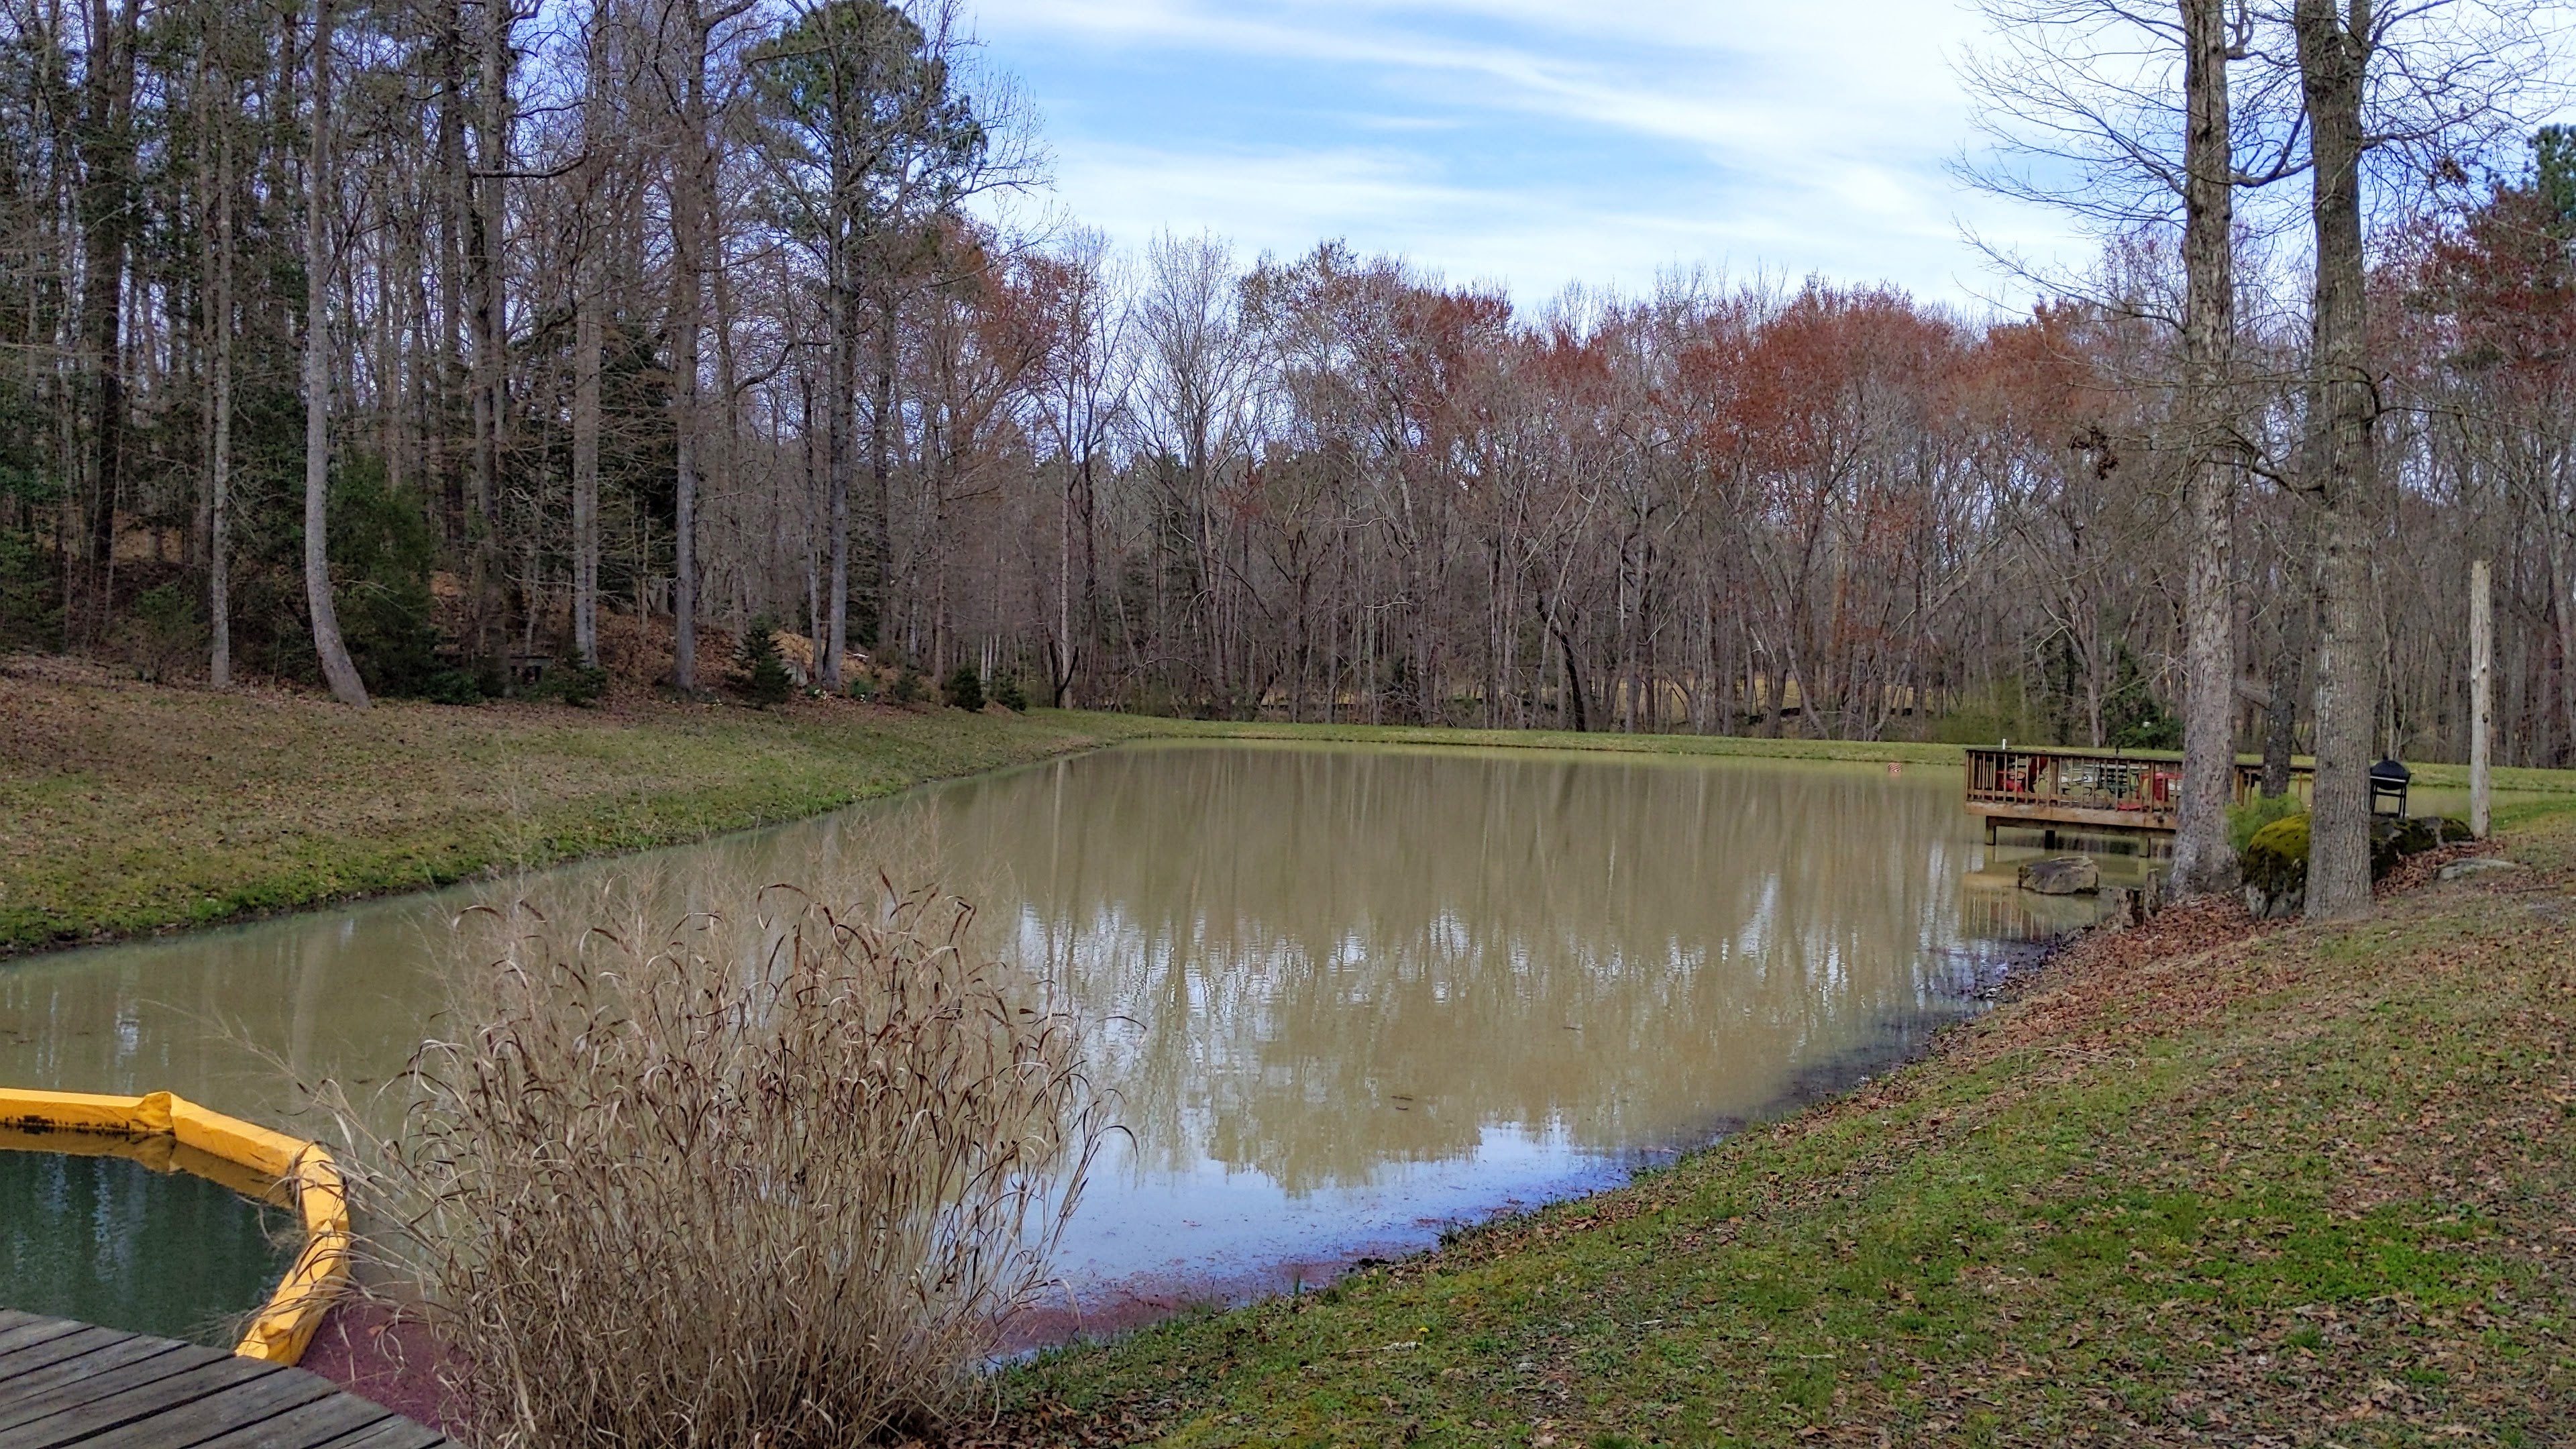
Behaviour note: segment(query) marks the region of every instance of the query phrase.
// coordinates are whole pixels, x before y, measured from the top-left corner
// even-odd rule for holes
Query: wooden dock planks
[[[452,1440],[370,1402],[345,1393],[313,1374],[219,1350],[0,1309],[0,1449],[380,1449],[453,1449]]]

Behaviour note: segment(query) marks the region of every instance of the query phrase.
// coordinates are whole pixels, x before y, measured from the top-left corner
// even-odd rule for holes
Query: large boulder
[[[2239,858],[2247,909],[2258,917],[2274,918],[2295,915],[2303,908],[2310,846],[2309,816],[2302,814],[2278,820],[2256,832]],[[2406,857],[2437,848],[2449,833],[2448,822],[2438,819],[2376,816],[2369,823],[2372,878],[2384,877]]]
[[[2259,918],[2287,917],[2303,910],[2310,842],[2309,817],[2300,813],[2272,822],[2254,833],[2240,857],[2240,868],[2248,911]]]
[[[2043,895],[2066,896],[2096,893],[2099,887],[2099,871],[2094,861],[2085,856],[2074,855],[2047,858],[2023,863],[2018,870],[2019,888]]]

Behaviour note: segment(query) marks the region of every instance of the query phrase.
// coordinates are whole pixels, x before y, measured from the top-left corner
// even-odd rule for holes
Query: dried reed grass
[[[854,908],[772,886],[747,920],[695,914],[674,930],[565,929],[523,907],[469,913],[489,944],[455,1017],[472,1028],[420,1053],[408,1120],[360,1183],[379,1249],[375,1280],[398,1279],[439,1342],[451,1395],[450,1426],[484,1446],[833,1446],[934,1431],[972,1412],[999,1322],[1046,1287],[1048,1261],[1102,1138],[1107,1111],[1082,1074],[1079,1022],[1037,982],[975,947],[971,906],[881,878]]]

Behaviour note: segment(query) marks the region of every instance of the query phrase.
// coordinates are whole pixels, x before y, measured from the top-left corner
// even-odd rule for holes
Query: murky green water
[[[162,1172],[120,1156],[71,1156],[50,1152],[0,1149],[0,1306],[225,1347],[235,1341],[243,1318],[265,1301],[299,1248],[291,1215],[252,1202],[213,1182],[181,1172]]]
[[[976,899],[1024,958],[1057,970],[1095,1023],[1094,1078],[1118,1092],[1130,1130],[1088,1194],[1067,1253],[1068,1276],[1095,1295],[1170,1278],[1259,1288],[1347,1254],[1421,1244],[1447,1222],[1582,1189],[1899,1054],[1936,1023],[1972,1009],[1978,987],[2019,945],[2088,919],[2091,901],[2039,901],[2011,889],[2010,848],[1994,861],[1960,805],[1957,771],[1538,752],[1178,743],[1135,746],[944,787],[817,821],[533,878],[0,967],[0,1080],[76,1090],[174,1090],[236,1114],[291,1124],[305,1085],[329,1076],[360,1094],[396,1075],[442,1001],[453,913],[516,892],[561,919],[614,890],[641,892],[668,916],[737,908],[770,881],[858,880],[864,863],[895,853]]]

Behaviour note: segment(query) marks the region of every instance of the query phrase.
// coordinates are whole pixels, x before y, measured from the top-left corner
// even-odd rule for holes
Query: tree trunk
[[[344,647],[333,601],[327,554],[327,501],[330,467],[331,376],[329,348],[328,289],[333,264],[329,221],[334,189],[331,150],[331,0],[315,0],[315,27],[312,39],[311,153],[306,185],[306,335],[303,362],[305,425],[304,571],[316,653],[331,691],[340,701],[363,709],[369,703],[367,692]]]
[[[2557,519],[2544,521],[2550,612],[2556,628],[2559,660],[2558,679],[2562,726],[2556,765],[2576,765],[2576,565],[2571,565],[2570,533],[2576,529],[2563,514]]]
[[[689,70],[682,93],[682,142],[675,157],[672,192],[673,288],[672,314],[675,430],[675,649],[673,686],[682,693],[697,692],[696,639],[697,572],[696,527],[700,418],[699,364],[702,296],[701,234],[707,146],[705,78],[709,31],[700,7],[692,0],[685,6]]]
[[[1588,732],[1589,724],[1587,702],[1574,649],[1562,626],[1550,624],[1559,645],[1572,717],[1572,729],[1578,733]]]
[[[81,536],[83,594],[66,600],[65,626],[80,642],[93,642],[104,633],[111,613],[116,512],[121,492],[125,413],[123,318],[127,242],[135,209],[133,107],[137,15],[119,11],[107,0],[90,0],[90,40],[79,129],[79,215],[83,245],[78,331],[82,366],[89,373],[84,467],[86,525]]]
[[[217,689],[229,688],[232,682],[229,570],[231,520],[230,477],[232,414],[232,283],[233,265],[232,190],[230,174],[230,128],[214,144],[212,242],[205,313],[208,320],[211,428],[209,443],[208,587],[211,640],[209,683]]]
[[[576,286],[576,351],[572,433],[573,630],[576,651],[584,666],[598,668],[597,595],[600,554],[598,522],[603,334],[601,286],[603,271],[596,254],[601,239],[588,237]]]
[[[502,260],[507,199],[506,176],[510,123],[509,77],[514,16],[510,0],[485,0],[485,27],[479,63],[476,160],[470,233],[469,286],[473,340],[474,502],[477,515],[473,569],[477,641],[496,665],[506,666],[508,638],[500,548],[500,487],[506,424],[506,306]]]
[[[2233,797],[2236,657],[2232,579],[2232,523],[2236,488],[2231,454],[2228,391],[2234,329],[2232,233],[2233,165],[2227,67],[2228,40],[2224,0],[2180,0],[2186,51],[2185,260],[2188,293],[2182,339],[2183,406],[2192,534],[2185,589],[2186,676],[2182,775],[2172,876],[2179,895],[2227,892],[2237,884],[2237,867],[2227,833],[2226,810]]]
[[[1065,466],[1065,484],[1059,516],[1055,624],[1052,656],[1048,662],[1051,702],[1060,708],[1070,707],[1070,688],[1076,656],[1072,632],[1072,580],[1079,467],[1069,446]],[[1074,409],[1068,400],[1068,414]],[[1296,711],[1292,701],[1292,720]]]
[[[2305,656],[2309,646],[2314,603],[2311,583],[2303,569],[2296,590],[2275,604],[2282,616],[2276,649],[2270,666],[2262,793],[2274,799],[2285,795],[2290,789],[2299,710],[2298,703],[2307,672]]]
[[[600,666],[598,631],[598,585],[601,556],[599,500],[607,263],[605,255],[618,212],[602,194],[609,178],[605,154],[614,143],[606,118],[615,81],[606,60],[605,7],[594,8],[585,61],[582,130],[585,153],[580,246],[575,263],[575,370],[572,427],[572,601],[574,649],[585,668]]]
[[[2470,822],[2472,836],[2482,840],[2489,836],[2491,823],[2491,749],[2493,632],[2490,561],[2480,558],[2471,563],[2470,592],[2471,643]]]
[[[891,278],[881,280],[883,290],[879,299],[872,387],[871,450],[871,494],[868,500],[868,556],[863,562],[864,587],[857,632],[861,642],[873,648],[880,645],[890,603],[891,567],[891,472],[893,440],[900,421],[895,412],[896,370],[899,359],[898,301]]]
[[[855,397],[859,323],[846,273],[845,248],[836,247],[829,293],[831,337],[828,370],[827,429],[828,627],[823,684],[835,692],[843,689],[849,618],[849,503],[854,471]]]
[[[475,517],[465,482],[473,464],[460,471],[454,452],[453,431],[460,393],[467,391],[465,277],[468,234],[474,209],[470,167],[466,147],[464,42],[461,0],[444,0],[439,13],[438,55],[440,96],[437,130],[439,166],[445,186],[445,218],[440,230],[439,282],[439,364],[434,449],[442,482],[442,518],[448,537],[472,541]]]
[[[2371,607],[2369,492],[2375,480],[2375,390],[2368,369],[2359,167],[2365,143],[2361,120],[2368,38],[2349,25],[2337,0],[2297,0],[2293,22],[2314,151],[2312,217],[2315,240],[2315,288],[2308,427],[2298,487],[2321,510],[2318,591],[2323,602],[2315,700],[2316,775],[2306,909],[2311,920],[2366,916],[2371,908],[2368,771],[2378,703],[2378,639]]]

